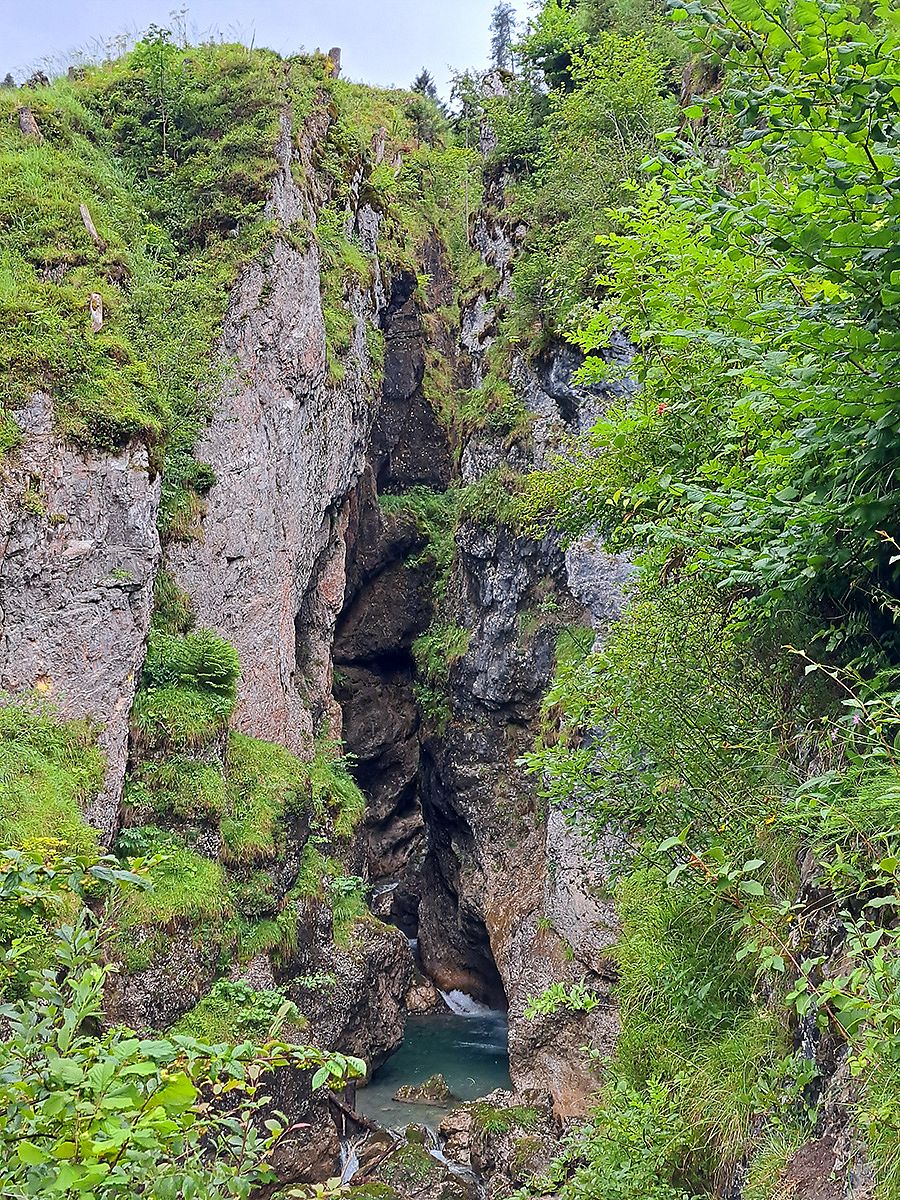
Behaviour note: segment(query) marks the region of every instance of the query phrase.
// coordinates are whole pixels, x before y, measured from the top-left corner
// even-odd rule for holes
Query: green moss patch
[[[119,843],[124,849],[158,856],[159,860],[151,869],[152,888],[129,896],[120,918],[123,930],[138,925],[164,926],[182,920],[196,927],[205,922],[220,922],[228,915],[230,908],[222,868],[219,864],[191,850],[172,835],[151,827],[140,830],[128,830]]]
[[[87,721],[62,722],[48,705],[36,699],[16,699],[0,695],[0,841],[5,846],[17,847],[45,840],[62,843],[67,852],[86,854],[97,849],[97,836],[80,815],[82,806],[99,792],[104,780],[105,758],[96,745],[96,732]]]
[[[273,228],[264,213],[282,105],[291,102],[300,121],[310,102],[312,82],[324,72],[319,59],[283,61],[272,52],[218,43],[184,49],[159,32],[144,39],[125,57],[39,90],[7,90],[0,95],[0,217],[6,229],[0,268],[0,400],[5,411],[3,440],[8,442],[9,412],[40,387],[55,398],[57,423],[63,432],[90,445],[113,446],[134,435],[166,446],[166,455],[186,456],[206,410],[214,377],[211,354],[222,323],[229,289],[242,266],[270,240]],[[185,510],[195,485],[188,472],[165,481],[162,523],[184,533]],[[16,108],[24,103],[32,110],[42,135],[39,141],[20,134]],[[103,297],[104,325],[92,334],[86,302],[93,292]],[[81,214],[85,205],[97,237]]]

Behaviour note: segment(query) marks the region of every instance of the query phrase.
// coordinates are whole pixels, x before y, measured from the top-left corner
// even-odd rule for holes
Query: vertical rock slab
[[[301,251],[295,239],[278,237],[269,252],[249,266],[233,290],[221,342],[221,352],[232,368],[209,424],[195,448],[195,457],[212,465],[217,481],[210,492],[201,540],[167,550],[167,563],[192,599],[198,623],[222,633],[238,650],[242,670],[235,724],[240,730],[301,751],[324,716],[338,733],[340,712],[330,695],[330,645],[344,590],[342,504],[362,466],[373,412],[365,322],[373,317],[370,298],[358,291],[351,300],[355,329],[339,383],[328,376],[319,255],[314,239]],[[299,218],[315,219],[310,200],[298,189],[290,170],[292,147],[289,123],[279,146],[280,171],[275,180],[269,212],[286,229]],[[307,140],[325,133],[308,129],[300,147],[302,161]]]
[[[109,838],[114,833],[127,754],[128,718],[149,630],[153,581],[161,553],[156,525],[160,480],[151,478],[146,447],[133,444],[116,453],[80,452],[54,433],[52,403],[48,395],[36,394],[16,416],[24,432],[21,448],[9,457],[0,474],[0,688],[13,694],[36,688],[55,702],[64,718],[91,717],[102,726],[99,741],[109,760],[105,789],[86,816]]]

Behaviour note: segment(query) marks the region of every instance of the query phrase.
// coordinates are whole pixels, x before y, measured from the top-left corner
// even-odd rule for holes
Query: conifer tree
[[[439,95],[432,74],[424,67],[416,77],[412,85],[412,90],[439,104],[440,102]]]
[[[501,0],[493,10],[491,22],[491,46],[492,64],[494,68],[507,71],[514,71],[513,45],[515,34],[515,7],[506,0]]]

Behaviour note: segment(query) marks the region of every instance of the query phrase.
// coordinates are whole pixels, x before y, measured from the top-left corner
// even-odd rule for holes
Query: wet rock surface
[[[449,484],[451,473],[451,459],[445,430],[440,425],[423,391],[426,339],[419,301],[416,295],[417,281],[411,273],[401,272],[394,282],[389,301],[381,316],[385,337],[385,372],[382,398],[372,432],[371,456],[379,486],[384,490],[395,490],[421,485],[442,489]]]

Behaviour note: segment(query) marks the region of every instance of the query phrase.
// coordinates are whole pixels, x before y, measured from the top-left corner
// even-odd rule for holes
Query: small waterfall
[[[458,1015],[476,1017],[493,1016],[497,1013],[488,1006],[476,1000],[460,990],[452,990],[448,992],[440,991],[440,994],[450,1011]]]
[[[343,1186],[351,1181],[359,1169],[360,1164],[357,1147],[362,1139],[356,1139],[342,1138],[340,1142],[341,1156],[341,1169],[340,1182]]]
[[[394,881],[378,884],[371,889],[371,895],[374,898],[393,893],[399,886],[399,881]]]

